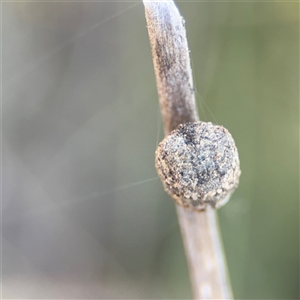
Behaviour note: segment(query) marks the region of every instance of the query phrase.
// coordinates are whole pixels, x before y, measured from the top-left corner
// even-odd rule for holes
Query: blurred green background
[[[111,2],[81,3],[52,2],[2,3],[3,162],[2,243],[3,299],[187,299],[192,297],[185,258],[173,202],[164,192],[154,167],[154,153],[157,143],[163,136],[144,10],[141,2]],[[299,299],[299,155],[299,2],[177,2],[186,23],[199,109],[201,119],[224,125],[232,133],[239,150],[242,173],[240,185],[229,203],[218,212],[233,288],[236,299]]]

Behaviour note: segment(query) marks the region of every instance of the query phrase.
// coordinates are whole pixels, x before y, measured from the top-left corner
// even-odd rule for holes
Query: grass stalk
[[[184,21],[172,0],[163,0],[157,1],[143,0],[144,5],[156,79],[161,111],[163,117],[165,136],[175,129],[180,124],[199,120],[194,93],[192,73]],[[177,213],[183,240],[195,299],[233,299],[229,278],[226,267],[226,263],[219,228],[216,211],[211,208],[201,211],[192,211],[176,204]]]

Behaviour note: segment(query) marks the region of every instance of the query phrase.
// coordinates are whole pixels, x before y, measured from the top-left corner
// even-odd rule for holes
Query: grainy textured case
[[[156,151],[156,158],[155,162],[158,173],[163,183],[165,189],[174,199],[178,204],[198,210],[204,210],[208,205],[217,208],[225,204],[238,185],[240,173],[240,166],[238,152],[231,134],[224,127],[204,122],[200,122],[182,124],[162,141],[159,145]]]

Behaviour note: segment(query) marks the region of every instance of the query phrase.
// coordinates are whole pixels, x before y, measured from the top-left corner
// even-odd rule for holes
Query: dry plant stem
[[[184,24],[183,20],[179,13],[177,8],[172,0],[143,0],[144,4],[151,48],[161,109],[164,125],[166,135],[176,128],[179,124],[198,121],[198,115],[195,101],[191,68],[190,65],[189,53]],[[232,299],[232,294],[230,286],[229,278],[227,274],[226,267],[218,225],[217,216],[216,212],[211,209],[202,212],[192,211],[176,204],[179,221],[184,242],[185,248],[195,299]]]
[[[193,211],[189,211],[182,206],[176,205],[180,225],[188,262],[191,280],[194,292],[195,299],[233,299],[232,293],[226,266],[223,248],[222,247],[216,211],[213,208],[209,207],[205,211],[199,212]]]
[[[188,47],[184,26],[184,21],[180,15],[173,1],[156,1],[156,2],[144,0],[149,35],[153,58],[154,67],[156,76],[156,80],[165,130],[165,134],[167,134],[177,127],[184,119],[184,122],[194,122],[198,120],[198,115],[195,101]]]

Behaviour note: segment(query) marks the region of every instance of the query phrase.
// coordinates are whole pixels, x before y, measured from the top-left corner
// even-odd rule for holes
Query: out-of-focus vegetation
[[[173,202],[164,192],[154,167],[154,153],[158,140],[164,135],[161,126],[153,68],[142,3],[119,3],[113,2],[93,3],[2,3],[3,113],[3,195],[2,204],[3,298],[52,299],[134,299],[179,299],[192,297],[187,269]],[[242,172],[240,186],[228,204],[218,212],[233,287],[236,299],[299,299],[299,206],[298,197],[299,171],[298,167],[299,105],[299,4],[288,2],[246,2],[178,2],[181,13],[185,17],[201,120],[222,124],[230,130],[239,149]]]

